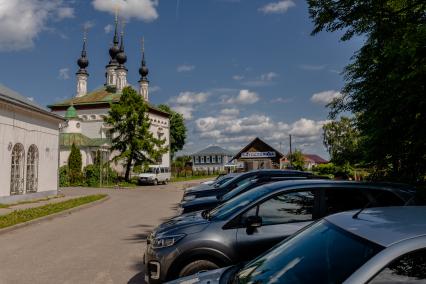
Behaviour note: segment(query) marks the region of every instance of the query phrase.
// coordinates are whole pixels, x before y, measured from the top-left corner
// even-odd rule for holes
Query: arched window
[[[33,143],[29,148],[27,155],[27,162],[26,183],[26,193],[32,193],[37,192],[38,186],[38,173],[39,155],[37,147]]]
[[[16,195],[23,194],[24,192],[24,175],[25,151],[23,145],[19,143],[15,144],[12,150],[11,171],[11,186],[10,191],[11,195]]]

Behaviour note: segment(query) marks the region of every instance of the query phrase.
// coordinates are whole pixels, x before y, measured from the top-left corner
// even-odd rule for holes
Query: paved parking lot
[[[21,284],[30,283],[104,283],[143,283],[142,255],[145,248],[145,239],[148,232],[155,226],[175,213],[175,209],[183,194],[181,189],[188,183],[177,183],[164,186],[150,186],[133,189],[67,189],[63,191],[67,195],[80,195],[107,192],[111,198],[103,203],[79,211],[66,216],[43,222],[0,235],[0,283],[17,283]]]

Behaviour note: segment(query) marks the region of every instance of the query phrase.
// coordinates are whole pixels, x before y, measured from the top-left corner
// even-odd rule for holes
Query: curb
[[[89,208],[104,202],[110,199],[110,198],[109,194],[107,196],[99,200],[98,200],[85,204],[72,208],[59,212],[38,218],[25,222],[21,223],[8,227],[0,229],[0,235],[8,232],[16,230],[20,228],[25,227],[39,223],[51,220],[56,218],[59,217],[65,216],[84,209]]]

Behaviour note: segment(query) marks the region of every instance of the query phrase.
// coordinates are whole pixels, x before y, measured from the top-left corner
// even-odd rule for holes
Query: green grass
[[[196,176],[178,177],[173,177],[171,178],[171,182],[191,181],[192,180],[206,179],[210,178],[213,179],[217,177],[219,175],[207,175],[205,176]]]
[[[38,199],[26,200],[14,203],[8,204],[0,204],[0,208],[9,208],[18,205],[34,203],[36,203],[44,201],[48,201],[52,199],[60,198],[65,196],[62,194],[61,195],[51,196],[43,198]]]
[[[89,203],[105,198],[108,195],[104,194],[99,194],[97,195],[91,195],[68,200],[66,201],[50,204],[38,207],[14,211],[6,215],[0,216],[0,229],[4,228],[35,219],[46,216]]]

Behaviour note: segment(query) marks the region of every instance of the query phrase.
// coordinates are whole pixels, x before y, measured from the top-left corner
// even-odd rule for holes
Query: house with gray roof
[[[58,185],[59,126],[64,120],[59,116],[50,112],[26,97],[0,84],[0,159],[2,162],[0,165],[0,203],[11,203],[27,199],[39,198],[45,196],[54,195],[57,193]]]
[[[218,146],[210,146],[206,148],[195,153],[191,155],[192,159],[193,169],[195,171],[204,171],[213,172],[224,171],[226,170],[226,166],[233,156],[233,153],[229,151]]]

